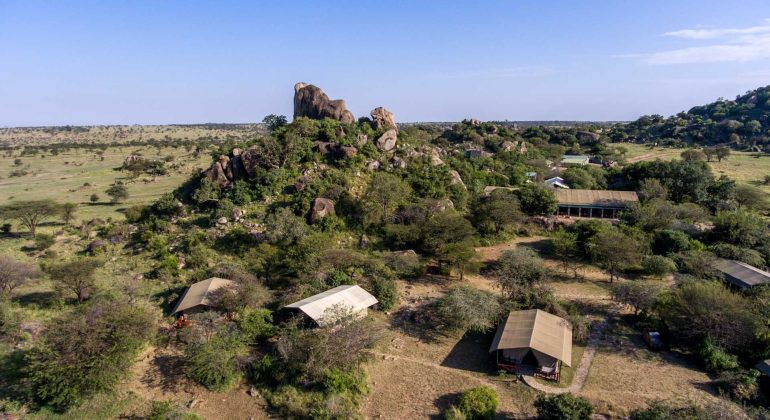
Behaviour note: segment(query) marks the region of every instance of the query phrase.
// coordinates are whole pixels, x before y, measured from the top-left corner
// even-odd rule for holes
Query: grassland
[[[79,204],[77,219],[105,218],[121,216],[121,211],[127,207],[136,204],[146,204],[177,187],[197,169],[202,169],[210,165],[211,159],[207,153],[201,153],[197,158],[183,148],[151,148],[109,147],[101,156],[83,149],[76,149],[56,156],[44,155],[20,157],[15,152],[12,156],[0,155],[0,205],[16,200],[51,199],[61,203],[70,202]],[[126,156],[137,152],[149,158],[173,157],[173,161],[166,165],[171,168],[168,175],[162,176],[143,175],[129,180],[129,172],[117,170],[122,164]],[[118,204],[110,203],[109,198],[104,191],[118,179],[127,184],[130,198]],[[24,176],[10,177],[11,171],[23,169],[30,173]],[[89,199],[92,194],[97,194],[100,198],[100,202],[92,203]],[[14,165],[14,160],[21,158],[21,165]]]
[[[770,155],[761,153],[749,152],[737,152],[733,151],[730,156],[720,162],[715,160],[709,163],[715,175],[726,175],[740,183],[755,185],[770,195],[770,185],[763,185],[764,176],[770,175]],[[626,155],[628,162],[650,161],[657,159],[667,160],[678,159],[683,149],[677,148],[651,147],[639,144],[623,144],[628,151]]]

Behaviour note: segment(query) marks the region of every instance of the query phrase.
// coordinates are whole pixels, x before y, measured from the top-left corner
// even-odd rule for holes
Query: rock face
[[[311,211],[311,223],[316,223],[326,216],[335,214],[334,203],[332,200],[325,198],[320,197],[315,199]]]
[[[316,146],[321,154],[328,158],[335,159],[348,159],[354,157],[358,153],[358,149],[354,147],[350,146],[342,146],[338,144],[334,143],[326,142],[317,142]]]
[[[389,151],[393,149],[396,145],[397,141],[397,131],[394,129],[390,129],[377,139],[375,143],[378,148],[383,151]]]
[[[313,85],[300,82],[295,84],[294,107],[294,118],[301,117],[305,117],[313,119],[331,118],[347,124],[352,124],[355,120],[353,114],[346,107],[344,100],[330,100],[326,94],[319,88]]]
[[[465,188],[465,185],[459,173],[455,170],[450,170],[449,173],[451,179],[450,180],[450,185],[459,185]]]
[[[395,118],[393,113],[382,107],[378,107],[371,111],[370,115],[371,115],[373,124],[375,129],[386,128],[397,128]]]

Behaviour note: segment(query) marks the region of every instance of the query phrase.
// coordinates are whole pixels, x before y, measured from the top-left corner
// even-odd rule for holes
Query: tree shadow
[[[461,393],[449,393],[451,394],[446,394],[439,397],[434,400],[434,406],[438,409],[439,413],[430,417],[431,420],[444,420],[444,412],[452,405],[458,403]]]
[[[441,366],[449,367],[467,371],[483,373],[493,373],[494,371],[488,351],[493,338],[493,333],[476,333],[468,332],[458,341],[441,363]]]
[[[12,301],[24,307],[35,306],[42,308],[50,308],[57,300],[57,294],[52,291],[43,291],[41,292],[33,292],[15,296]]]
[[[177,355],[156,355],[152,361],[152,369],[148,370],[141,379],[142,383],[151,388],[159,388],[165,391],[174,391],[187,380],[184,375],[185,369],[184,357]]]
[[[441,338],[446,337],[446,334],[434,325],[434,319],[432,301],[420,303],[416,306],[404,306],[394,313],[390,320],[390,326],[409,336],[426,343],[437,343]]]

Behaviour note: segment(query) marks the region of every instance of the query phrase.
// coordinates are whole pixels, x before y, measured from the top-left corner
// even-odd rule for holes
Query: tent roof
[[[372,295],[357,285],[342,285],[299,301],[286,306],[284,308],[292,308],[300,310],[316,322],[319,322],[323,316],[325,311],[335,305],[342,305],[350,308],[354,311],[362,310],[378,303],[378,300]]]
[[[506,349],[529,348],[562,361],[566,366],[571,366],[572,352],[572,333],[571,326],[566,320],[538,309],[518,311],[512,311],[505,322],[500,324],[489,351],[491,352]]]
[[[579,189],[558,189],[554,191],[558,204],[563,205],[576,205],[606,207],[625,207],[630,202],[638,202],[639,200],[636,192],[632,191],[591,190]]]
[[[770,376],[770,359],[761,362],[756,365],[756,369],[760,371],[762,373],[766,375]]]
[[[172,313],[173,314],[201,305],[210,306],[209,295],[214,291],[223,287],[230,287],[234,285],[232,281],[225,279],[213,277],[196,283],[190,286],[185,292],[182,297],[178,302]]]
[[[770,273],[764,271],[745,263],[739,261],[726,259],[721,259],[716,262],[715,267],[725,275],[727,281],[737,286],[745,289],[754,286],[770,282]]]

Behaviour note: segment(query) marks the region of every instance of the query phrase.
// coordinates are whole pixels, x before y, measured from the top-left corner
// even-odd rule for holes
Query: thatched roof
[[[342,285],[291,304],[284,307],[286,308],[297,309],[301,311],[320,325],[323,317],[326,310],[335,306],[343,306],[348,308],[355,312],[363,310],[378,303],[378,300],[372,295],[357,285]]]
[[[716,262],[715,267],[724,274],[725,280],[742,289],[744,289],[766,283],[770,283],[770,273],[739,261],[726,259],[721,259]]]
[[[590,190],[578,189],[554,189],[555,196],[559,205],[589,206],[598,207],[623,208],[630,203],[639,201],[637,193],[633,191]]]
[[[211,293],[223,287],[231,287],[235,284],[230,280],[214,277],[196,283],[190,286],[185,292],[182,297],[178,302],[172,313],[173,314],[182,311],[201,306],[210,307],[211,303],[209,299]]]
[[[559,360],[571,367],[572,351],[572,329],[569,322],[557,316],[538,309],[519,311],[512,311],[505,322],[500,324],[489,351],[516,349],[530,349]]]

